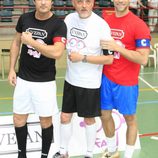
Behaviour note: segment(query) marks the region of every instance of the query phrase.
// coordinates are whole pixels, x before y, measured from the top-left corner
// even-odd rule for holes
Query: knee
[[[27,115],[24,115],[14,114],[13,118],[14,126],[17,127],[21,127],[25,125],[27,121]]]
[[[62,112],[60,117],[62,125],[63,124],[67,124],[71,122],[72,114],[70,113],[64,113]]]
[[[136,125],[136,116],[134,115],[126,115],[124,116],[127,126]]]
[[[86,125],[91,125],[95,123],[95,118],[84,118],[84,123],[85,121]]]
[[[101,117],[100,117],[102,122],[109,121],[111,118],[112,120],[112,111],[102,111],[101,113]]]
[[[40,123],[42,128],[47,128],[51,126],[52,124],[52,117],[40,117]]]

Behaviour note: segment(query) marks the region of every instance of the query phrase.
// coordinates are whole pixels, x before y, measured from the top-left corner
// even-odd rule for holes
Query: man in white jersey
[[[67,67],[64,88],[63,100],[61,116],[61,130],[60,139],[61,139],[60,146],[60,151],[55,154],[53,158],[68,158],[68,147],[70,138],[72,134],[71,121],[74,112],[78,112],[77,113],[79,117],[83,117],[86,125],[85,131],[86,133],[87,151],[85,154],[85,158],[93,158],[93,149],[95,144],[96,134],[96,126],[95,117],[100,115],[100,89],[102,70],[102,64],[111,64],[113,60],[113,53],[105,49],[104,54],[100,45],[100,40],[103,39],[112,40],[111,36],[110,29],[106,22],[92,11],[94,3],[94,0],[72,0],[72,3],[76,10],[76,12],[70,14],[65,18],[65,22],[68,30],[67,35]]]

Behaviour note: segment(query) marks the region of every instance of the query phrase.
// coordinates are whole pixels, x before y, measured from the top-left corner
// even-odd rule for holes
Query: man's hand
[[[70,61],[74,62],[78,62],[83,60],[84,56],[85,55],[80,54],[77,52],[71,52],[68,57],[69,57]]]
[[[32,34],[29,32],[22,32],[21,40],[23,44],[30,45],[31,45],[31,41],[35,39],[32,38]]]
[[[16,72],[14,71],[10,71],[8,76],[8,80],[9,82],[12,86],[16,86],[16,84],[17,78],[16,80],[17,76],[16,78]]]
[[[102,49],[113,51],[117,51],[118,46],[119,46],[116,42],[115,40],[100,40],[100,45]]]

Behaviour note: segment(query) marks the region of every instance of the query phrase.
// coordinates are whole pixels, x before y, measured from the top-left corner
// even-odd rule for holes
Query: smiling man
[[[148,56],[150,51],[150,32],[146,24],[129,10],[130,0],[114,0],[115,13],[105,19],[109,25],[111,29],[112,36],[116,41],[101,40],[101,44],[104,49],[108,49],[114,51],[114,61],[112,65],[104,65],[103,72],[101,88],[101,104],[102,114],[101,118],[103,126],[104,131],[107,138],[107,149],[103,155],[103,158],[111,157],[112,158],[118,158],[119,154],[117,150],[116,138],[115,133],[115,126],[114,121],[112,115],[112,109],[118,110],[124,117],[127,125],[126,138],[126,148],[124,158],[132,158],[138,130],[137,127],[136,115],[136,111],[138,95],[138,77],[140,69],[140,65],[146,65],[148,60]]]

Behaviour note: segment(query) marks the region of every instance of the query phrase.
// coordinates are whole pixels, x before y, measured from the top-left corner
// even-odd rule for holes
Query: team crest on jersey
[[[35,28],[29,28],[25,31],[28,32],[32,33],[32,37],[40,39],[38,38],[42,39],[45,39],[47,37],[47,33],[46,30],[39,29]]]
[[[78,29],[76,28],[72,28],[70,31],[71,36],[76,37],[81,39],[85,39],[87,36],[87,32],[84,30]]]
[[[124,36],[124,34],[123,30],[115,29],[111,29],[111,36],[116,39],[122,39]]]

